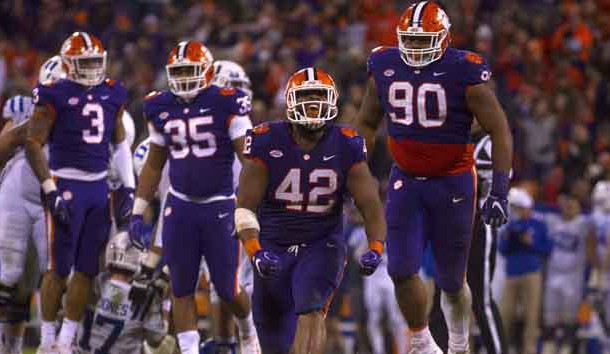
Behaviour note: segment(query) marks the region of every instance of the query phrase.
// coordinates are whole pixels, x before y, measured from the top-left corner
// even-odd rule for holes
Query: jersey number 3
[[[88,103],[83,106],[82,112],[82,116],[87,118],[91,117],[91,125],[92,129],[87,129],[83,130],[82,136],[84,141],[88,144],[99,144],[103,141],[104,133],[104,111],[101,105],[97,103]]]
[[[392,122],[408,126],[413,124],[415,114],[417,114],[417,119],[420,125],[425,128],[436,128],[443,125],[447,117],[447,102],[445,89],[439,84],[425,83],[415,89],[411,83],[404,81],[397,81],[390,84],[388,95],[388,101],[392,107],[404,110],[404,117],[398,117],[396,113],[389,113]],[[438,111],[438,117],[429,117],[426,108],[426,99],[429,94],[435,94]],[[414,107],[414,100],[417,102],[416,107]]]
[[[309,184],[317,184],[324,180],[329,183],[325,186],[317,186],[310,190],[307,203],[303,206],[304,196],[301,190],[301,169],[294,168],[291,169],[275,191],[275,198],[287,202],[286,208],[290,210],[301,211],[305,211],[315,213],[322,213],[326,212],[332,208],[334,204],[334,200],[330,198],[326,204],[319,204],[319,197],[330,196],[337,190],[337,176],[336,172],[330,169],[315,169],[309,175]]]

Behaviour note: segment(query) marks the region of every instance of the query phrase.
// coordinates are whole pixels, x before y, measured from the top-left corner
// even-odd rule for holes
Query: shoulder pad
[[[220,91],[219,91],[222,96],[231,96],[236,94],[237,92],[238,91],[234,88],[221,88]]]
[[[159,91],[151,91],[151,92],[147,94],[144,98],[144,100],[147,100],[152,98],[161,94],[161,92]]]
[[[370,52],[372,53],[376,53],[384,51],[389,49],[392,47],[386,46],[382,46],[384,45],[380,46],[379,46],[375,48]]]
[[[270,124],[268,123],[261,123],[252,129],[252,131],[253,133],[258,135],[268,133],[271,129]]]
[[[351,138],[355,137],[359,135],[357,131],[354,129],[350,127],[342,127],[341,129],[341,133],[345,136]]]
[[[479,65],[484,63],[484,60],[482,56],[473,52],[467,51],[464,58],[468,61],[469,61],[475,64]]]

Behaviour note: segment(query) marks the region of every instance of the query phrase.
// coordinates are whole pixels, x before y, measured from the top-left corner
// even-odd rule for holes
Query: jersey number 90
[[[443,125],[447,117],[447,102],[445,89],[439,84],[429,83],[425,83],[415,89],[411,83],[404,81],[397,81],[390,84],[388,95],[388,100],[394,109],[402,109],[404,112],[404,117],[400,117],[394,112],[389,113],[392,122],[408,126],[413,124],[416,114],[419,125],[425,128],[436,128]],[[438,109],[438,117],[429,117],[426,108],[426,98],[429,93],[434,94]]]

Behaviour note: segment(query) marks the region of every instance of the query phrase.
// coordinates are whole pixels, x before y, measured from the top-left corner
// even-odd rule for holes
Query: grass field
[[[36,348],[24,348],[23,354],[34,354],[36,352]]]

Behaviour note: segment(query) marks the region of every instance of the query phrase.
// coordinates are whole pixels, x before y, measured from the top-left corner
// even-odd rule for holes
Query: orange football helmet
[[[450,29],[451,25],[448,17],[444,10],[436,3],[432,1],[420,1],[407,9],[400,18],[397,28],[398,44],[402,58],[407,65],[415,67],[423,67],[441,58],[450,43]]]
[[[197,95],[199,91],[207,87],[211,82],[214,76],[213,57],[210,51],[201,43],[194,41],[183,41],[173,48],[170,53],[166,67],[167,74],[170,91],[176,95],[186,99],[190,99]]]
[[[95,86],[103,82],[106,76],[107,54],[102,45],[101,41],[93,35],[85,32],[75,32],[65,40],[61,48],[60,53],[62,61],[65,65],[68,79],[87,86]]]
[[[328,73],[318,68],[310,67],[298,71],[291,76],[288,82],[285,92],[285,97],[287,105],[287,117],[290,122],[303,125],[312,129],[323,127],[327,121],[334,119],[338,114],[337,102],[338,98],[338,92],[334,81]]]

